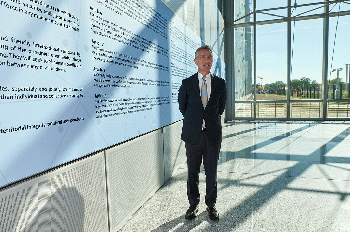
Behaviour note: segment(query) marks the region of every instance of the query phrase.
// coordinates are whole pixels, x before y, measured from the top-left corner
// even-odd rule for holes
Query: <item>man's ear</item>
[[[195,57],[194,62],[197,66],[198,64],[196,63],[198,63],[197,59]]]

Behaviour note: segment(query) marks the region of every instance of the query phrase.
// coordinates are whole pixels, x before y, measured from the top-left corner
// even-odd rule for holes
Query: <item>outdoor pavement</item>
[[[224,124],[223,140],[218,169],[218,198],[216,207],[220,215],[220,222],[212,222],[207,215],[204,201],[205,191],[205,178],[203,166],[200,175],[200,188],[201,198],[199,216],[192,221],[186,221],[184,215],[189,205],[187,200],[186,191],[187,168],[185,163],[171,179],[148,200],[133,216],[120,231],[225,231],[279,231],[305,232],[310,231],[350,231],[350,123],[342,122],[237,122]]]

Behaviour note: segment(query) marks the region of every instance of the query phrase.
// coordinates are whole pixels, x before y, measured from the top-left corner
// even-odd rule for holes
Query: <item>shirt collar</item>
[[[211,73],[210,73],[206,75],[205,78],[207,80],[211,80]],[[200,81],[203,77],[203,75],[202,74],[198,72],[198,78]]]

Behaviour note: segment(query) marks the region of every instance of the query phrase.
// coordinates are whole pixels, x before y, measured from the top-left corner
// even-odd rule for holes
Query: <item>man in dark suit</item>
[[[203,160],[206,178],[206,192],[205,201],[210,219],[214,221],[219,220],[219,215],[215,207],[217,195],[217,167],[222,138],[221,116],[224,111],[226,102],[226,88],[224,79],[219,78],[210,72],[213,60],[212,52],[209,46],[205,45],[197,49],[194,61],[198,68],[198,72],[190,77],[183,80],[179,92],[178,99],[180,111],[184,117],[181,139],[185,142],[188,170],[187,193],[190,206],[185,215],[186,219],[191,220],[195,218],[198,211],[198,207],[200,196],[198,187],[200,167]]]

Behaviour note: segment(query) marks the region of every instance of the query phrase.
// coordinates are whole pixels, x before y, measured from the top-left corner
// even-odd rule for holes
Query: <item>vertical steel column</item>
[[[200,16],[200,33],[201,45],[204,45],[208,42],[206,41],[205,40],[205,30],[204,9],[204,0],[200,0],[199,6]]]
[[[346,97],[349,98],[350,96],[350,90],[349,92],[350,86],[350,73],[349,66],[350,64],[345,64],[346,66],[346,89],[348,92]]]
[[[234,69],[235,71],[234,64],[234,26],[225,26],[235,21],[234,20],[234,0],[228,0],[224,2],[224,12],[225,34],[225,52],[226,74],[227,98],[226,108],[225,113],[225,121],[230,121],[234,120],[235,116],[235,80]]]
[[[291,90],[290,92],[291,82],[291,42],[292,38],[291,27],[291,0],[288,0],[288,13],[287,32],[287,89],[286,93],[287,101],[287,106],[286,119],[287,121],[290,120],[291,106],[290,100],[290,96]]]
[[[323,95],[323,118],[321,119],[325,120],[327,117],[327,109],[328,89],[328,84],[327,80],[328,74],[328,54],[329,34],[329,0],[324,0],[325,3],[324,12],[323,35],[323,53],[322,74],[322,85],[321,87]]]
[[[256,76],[257,78],[256,71],[256,25],[256,0],[253,0],[253,19],[254,23],[253,34],[253,50],[254,68],[253,66],[254,72],[254,105],[253,103],[254,109],[254,118],[252,119],[256,120],[256,104]]]

